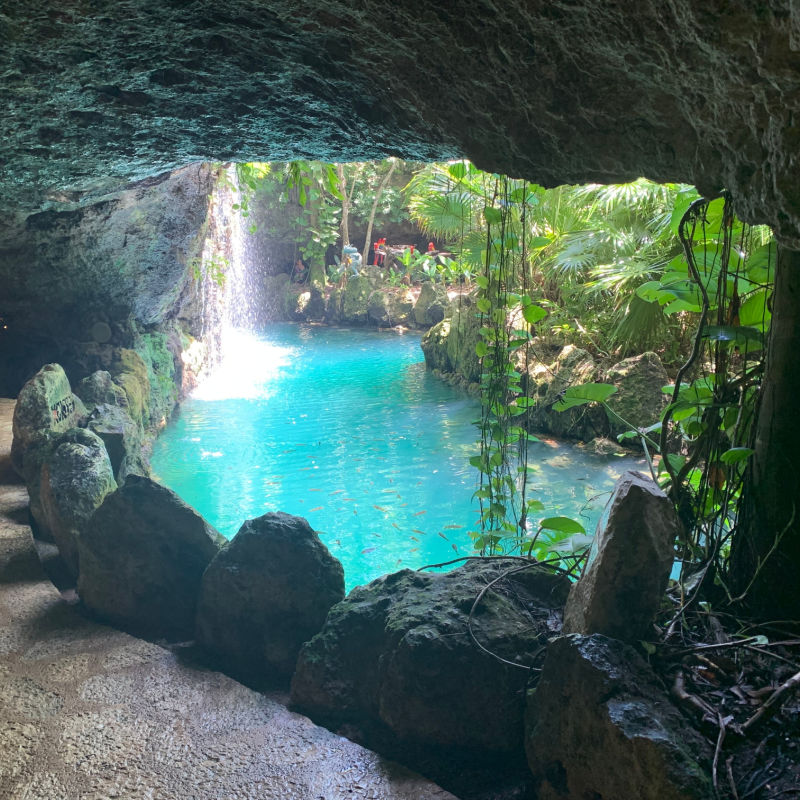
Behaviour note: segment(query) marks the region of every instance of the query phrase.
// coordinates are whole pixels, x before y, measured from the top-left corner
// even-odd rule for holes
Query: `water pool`
[[[156,477],[194,507],[225,536],[231,539],[244,520],[277,510],[306,517],[334,555],[343,562],[347,590],[390,571],[440,562],[472,553],[468,530],[474,529],[478,515],[473,497],[479,474],[467,461],[476,451],[478,402],[426,372],[417,335],[287,324],[279,324],[259,334],[235,332],[226,349],[228,354],[218,371],[185,402],[155,444],[151,463]],[[616,479],[624,469],[640,465],[632,459],[591,455],[547,438],[530,446],[534,494],[546,504],[544,516],[565,515],[580,518],[591,531]]]

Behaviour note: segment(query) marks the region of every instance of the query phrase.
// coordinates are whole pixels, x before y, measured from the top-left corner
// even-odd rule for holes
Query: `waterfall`
[[[235,164],[225,168],[225,190],[222,197],[228,222],[229,254],[225,280],[226,308],[226,324],[228,328],[247,330],[257,329],[261,315],[260,311],[259,270],[254,262],[252,235],[250,228],[252,220],[242,214],[243,194]]]

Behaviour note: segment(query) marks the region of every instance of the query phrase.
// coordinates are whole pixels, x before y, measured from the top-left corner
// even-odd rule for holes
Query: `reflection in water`
[[[477,504],[471,500],[479,478],[467,459],[476,453],[478,403],[426,372],[416,335],[277,324],[259,336],[238,332],[229,340],[225,360],[216,374],[193,394],[155,445],[152,464],[156,475],[231,539],[245,519],[278,510],[306,517],[344,567],[348,589],[390,571],[444,561],[471,553],[470,531],[477,522]],[[564,515],[580,517],[589,531],[594,525],[616,477],[634,460],[589,455],[549,439],[529,446],[534,495],[545,503],[544,516]]]

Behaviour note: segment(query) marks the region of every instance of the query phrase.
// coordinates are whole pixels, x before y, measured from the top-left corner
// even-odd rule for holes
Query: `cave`
[[[5,110],[0,123],[0,396],[13,397],[42,364],[57,361],[76,376],[109,365],[108,341],[127,348],[135,335],[162,335],[164,359],[179,352],[175,321],[198,319],[190,274],[208,228],[211,190],[219,163],[308,159],[354,161],[394,156],[422,161],[467,157],[481,168],[548,185],[647,179],[691,183],[709,197],[727,189],[740,219],[772,227],[780,247],[770,347],[738,560],[740,589],[752,586],[755,609],[787,620],[800,617],[800,596],[795,579],[800,550],[796,505],[800,496],[800,430],[795,421],[800,373],[800,127],[793,116],[800,113],[800,9],[794,2],[601,2],[597,0],[495,3],[485,0],[445,3],[234,0],[223,7],[203,0],[43,3],[8,0],[0,11],[0,92]],[[21,726],[15,735],[29,743],[36,734]],[[170,410],[168,404],[152,411],[154,425]]]

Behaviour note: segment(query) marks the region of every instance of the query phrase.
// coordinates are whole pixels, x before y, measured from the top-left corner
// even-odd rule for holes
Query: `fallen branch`
[[[715,718],[717,714],[707,703],[697,696],[690,693],[686,690],[684,673],[680,670],[676,672],[676,676],[671,691],[672,696],[680,703],[689,709],[699,713],[702,721],[716,722]]]
[[[774,691],[772,694],[758,710],[742,725],[742,730],[747,731],[753,726],[766,716],[771,716],[777,708],[778,701],[785,695],[792,690],[800,686],[800,672],[797,672]]]
[[[712,782],[715,795],[719,796],[718,771],[719,758],[726,733],[726,721],[718,711],[717,718],[719,728],[719,732],[716,743],[712,765]]]

